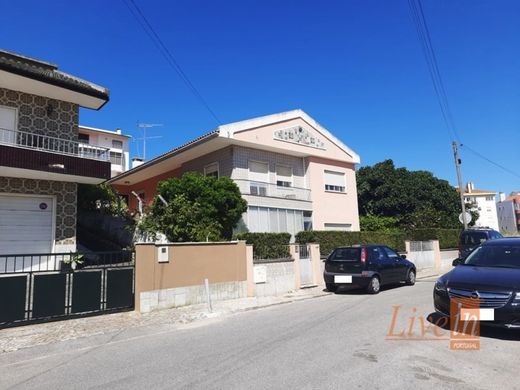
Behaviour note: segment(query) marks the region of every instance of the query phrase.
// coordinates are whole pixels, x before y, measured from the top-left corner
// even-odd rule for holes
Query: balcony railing
[[[104,161],[109,161],[109,150],[110,149],[86,144],[73,140],[59,138],[17,130],[11,130],[0,128],[0,144],[14,146],[22,148],[66,155],[83,158]]]
[[[309,189],[294,187],[289,187],[279,186],[274,183],[270,183],[238,179],[234,179],[242,194],[247,195],[282,198],[285,199],[299,200],[310,201],[311,199]]]

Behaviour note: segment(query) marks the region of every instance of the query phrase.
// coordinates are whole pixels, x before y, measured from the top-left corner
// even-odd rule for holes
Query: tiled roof
[[[97,85],[63,72],[59,71],[57,65],[21,55],[0,49],[0,69],[12,73],[49,84],[74,91],[86,95],[105,100],[109,99],[109,89]]]

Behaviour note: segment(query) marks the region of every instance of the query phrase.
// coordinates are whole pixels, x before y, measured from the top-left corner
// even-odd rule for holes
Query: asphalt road
[[[376,296],[353,293],[341,293],[237,314],[187,325],[180,329],[168,325],[129,330],[113,334],[92,337],[27,349],[0,355],[0,389],[70,389],[81,388],[142,389],[216,388],[229,389],[270,389],[289,388],[312,389],[356,388],[387,389],[428,388],[479,389],[502,388],[519,389],[520,335],[509,332],[488,332],[482,337],[479,351],[452,351],[448,340],[437,336],[443,330],[432,326],[425,319],[432,311],[431,294],[434,281],[419,281],[416,285],[386,289]],[[387,340],[395,309],[398,305],[393,335],[404,331],[414,340]],[[410,317],[415,319],[410,333]],[[421,325],[423,320],[425,325],[423,335]]]

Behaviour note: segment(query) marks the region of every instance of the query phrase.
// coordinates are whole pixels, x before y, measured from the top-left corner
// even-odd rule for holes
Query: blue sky
[[[450,138],[443,121],[411,18],[406,0],[384,1],[365,0],[331,1],[177,1],[135,0],[223,124],[300,107],[361,155],[362,165],[370,165],[391,157],[398,166],[429,171],[455,185],[456,181]],[[148,135],[163,137],[148,141],[147,156],[152,157],[216,127],[217,123],[169,66],[129,12],[122,0],[86,0],[82,1],[20,1],[4,3],[0,17],[1,45],[6,49],[57,63],[61,69],[111,89],[111,101],[100,111],[81,110],[80,121],[84,125],[112,129],[118,127],[135,137],[140,137],[135,122],[163,123],[163,127],[151,130]],[[516,145],[520,131],[520,2],[501,0],[422,0],[442,75],[461,140],[489,158],[519,173],[519,155]],[[461,149],[464,181],[472,180],[478,188],[508,192],[520,189],[520,179]],[[137,144],[132,144],[132,155],[138,153]]]

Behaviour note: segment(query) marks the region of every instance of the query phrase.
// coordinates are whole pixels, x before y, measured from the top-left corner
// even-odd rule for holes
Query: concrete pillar
[[[254,275],[253,252],[253,245],[246,245],[246,264],[247,286],[247,297],[254,297],[256,294],[254,279]]]
[[[411,242],[409,240],[405,240],[405,253],[408,255],[410,252],[411,246]]]
[[[434,265],[436,272],[440,272],[442,268],[442,263],[440,249],[440,245],[438,240],[431,240],[434,253]]]
[[[290,254],[291,256],[294,260],[293,267],[294,271],[295,287],[296,290],[300,288],[301,284],[300,263],[300,261],[299,244],[295,243],[296,244],[290,244]]]
[[[135,247],[135,277],[134,310],[140,312],[140,293],[144,291],[151,291],[155,289],[154,270],[156,263],[156,254],[157,252],[154,244],[137,244]]]
[[[313,284],[317,285],[321,285],[324,283],[323,278],[321,266],[320,249],[319,244],[313,243],[314,244],[309,244],[310,248],[310,255],[313,273]]]

